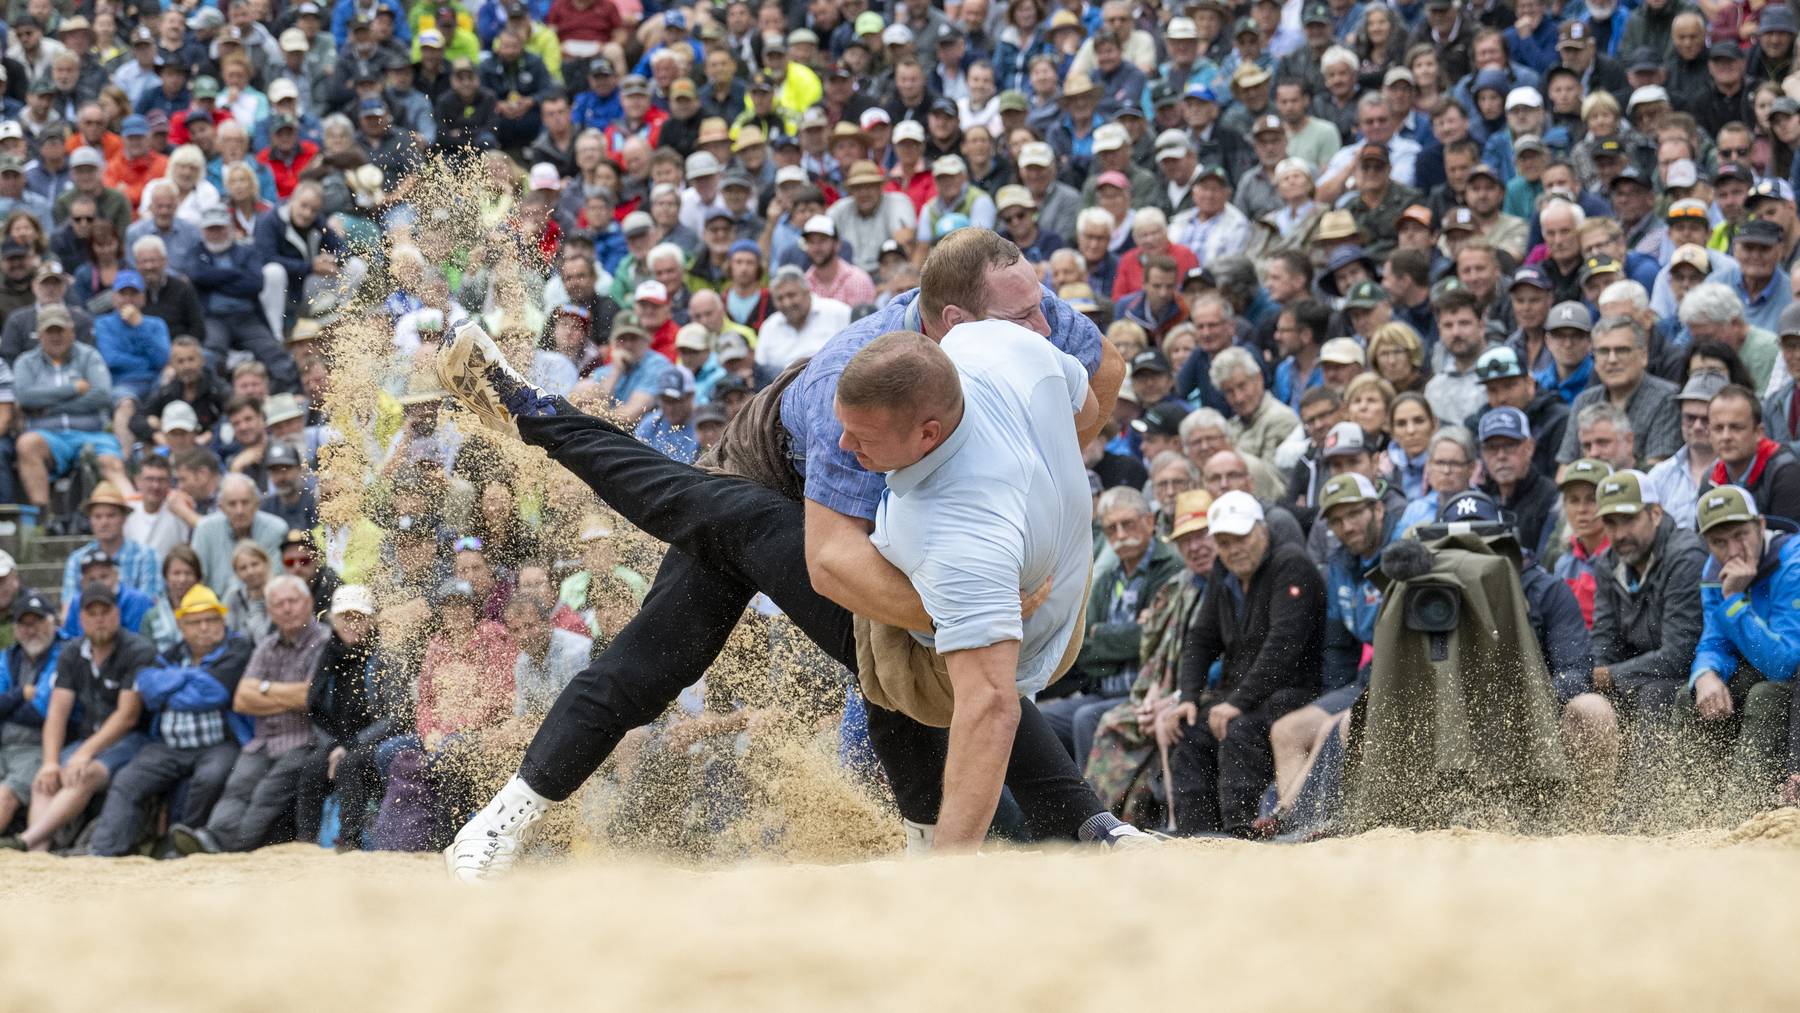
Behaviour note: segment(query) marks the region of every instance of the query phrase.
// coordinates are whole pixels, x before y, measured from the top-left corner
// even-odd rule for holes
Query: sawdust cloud
[[[836,761],[836,730],[847,676],[782,618],[765,618],[751,612],[707,675],[699,719],[677,735],[635,733],[568,805],[560,806],[539,835],[538,853],[637,851],[704,860],[759,855],[842,862],[892,852],[903,843],[896,818],[881,789],[844,770]],[[580,531],[596,517],[613,529],[613,556],[648,579],[654,575],[664,547],[611,514],[586,486],[535,448],[491,432],[450,400],[438,412],[462,441],[457,475],[439,495],[392,494],[383,478],[405,477],[403,470],[383,464],[399,425],[394,406],[399,398],[441,390],[430,367],[435,344],[408,355],[397,348],[385,302],[392,291],[417,293],[479,273],[493,280],[487,303],[468,306],[519,368],[528,369],[540,330],[543,279],[548,270],[535,244],[511,231],[503,219],[512,199],[493,187],[492,177],[439,161],[428,166],[414,191],[419,209],[415,226],[389,229],[372,259],[382,265],[362,300],[328,327],[324,347],[331,366],[325,411],[343,423],[339,438],[321,453],[322,514],[328,524],[389,523],[402,513],[437,509],[457,532],[478,508],[484,479],[504,480],[548,560],[580,560]],[[416,573],[385,572],[372,581],[383,615],[383,648],[416,668],[430,633],[430,614],[416,599],[425,588]],[[452,766],[475,800],[485,800],[516,768],[533,727],[508,726],[456,756]],[[599,610],[613,633],[636,611],[629,587],[608,581]],[[588,411],[602,406],[577,400]]]

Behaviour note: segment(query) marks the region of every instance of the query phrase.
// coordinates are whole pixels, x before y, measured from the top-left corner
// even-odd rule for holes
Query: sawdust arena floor
[[[369,853],[338,856],[301,844],[179,861],[67,859],[0,853],[1,1009],[189,1011],[352,1010],[1129,1010],[1791,1010],[1800,1006],[1800,810],[1780,811],[1724,831],[1660,838],[1570,837],[1534,839],[1470,832],[1383,832],[1298,847],[1185,841],[1149,853],[995,852],[978,857],[824,865],[757,863],[696,869],[596,856],[530,867],[506,882],[470,889],[444,881],[438,856]]]

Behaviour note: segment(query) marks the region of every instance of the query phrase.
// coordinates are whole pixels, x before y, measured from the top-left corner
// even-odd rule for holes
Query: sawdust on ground
[[[1733,832],[1698,832],[1662,838],[1593,837],[1525,838],[1474,832],[1384,832],[1302,846],[1180,841],[1150,853],[998,852],[975,858],[818,865],[763,861],[698,869],[596,855],[528,867],[509,881],[473,889],[445,882],[437,855],[362,853],[340,856],[302,845],[175,861],[67,859],[0,854],[0,901],[14,944],[0,949],[7,1008],[38,1010],[488,1010],[542,1008],[694,1010],[1040,1010],[1177,1007],[1222,1010],[1792,1010],[1800,996],[1792,949],[1800,927],[1800,810],[1762,816]]]

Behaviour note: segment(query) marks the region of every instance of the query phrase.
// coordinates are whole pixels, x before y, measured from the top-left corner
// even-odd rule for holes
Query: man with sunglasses
[[[1068,247],[1063,238],[1041,227],[1038,202],[1028,187],[1021,185],[1010,185],[999,188],[996,198],[1001,234],[1010,239],[1019,247],[1026,260],[1034,264],[1042,264],[1056,251]]]
[[[325,564],[310,532],[306,530],[290,529],[282,540],[280,547],[280,560],[282,569],[306,582],[314,603],[318,604],[321,609],[330,602],[337,589],[344,585],[341,576],[332,568]]]

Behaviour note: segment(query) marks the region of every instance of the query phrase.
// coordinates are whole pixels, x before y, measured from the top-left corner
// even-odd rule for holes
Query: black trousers
[[[534,790],[554,800],[568,797],[597,769],[627,731],[652,721],[713,663],[755,592],[765,593],[812,640],[844,667],[856,669],[852,614],[812,589],[805,564],[803,504],[746,479],[713,474],[670,459],[602,419],[582,414],[565,403],[557,417],[518,419],[522,437],[580,478],[628,522],[671,546],[638,614],[560,695],[525,755],[520,774]],[[1035,838],[1076,839],[1083,822],[1104,810],[1033,703],[1024,701],[1006,778]],[[937,821],[948,735],[897,713],[869,706],[870,741],[888,777],[903,818],[928,825]]]
[[[1246,837],[1256,816],[1260,797],[1274,776],[1274,760],[1268,732],[1274,721],[1316,694],[1305,691],[1279,690],[1259,708],[1243,713],[1229,722],[1223,742],[1213,735],[1206,721],[1210,706],[1201,705],[1197,723],[1186,728],[1184,736],[1171,750],[1169,760],[1178,830],[1182,835],[1222,832]]]
[[[334,744],[321,738],[313,752],[308,770],[302,776],[296,798],[295,822],[297,839],[304,842],[317,841],[322,828],[323,805],[327,796],[334,791],[338,794],[340,805],[339,843],[360,849],[370,804],[380,799],[382,784],[375,754],[381,742],[393,734],[390,722],[382,719],[349,741]],[[338,744],[347,748],[337,767],[335,782],[328,779],[329,755]]]

